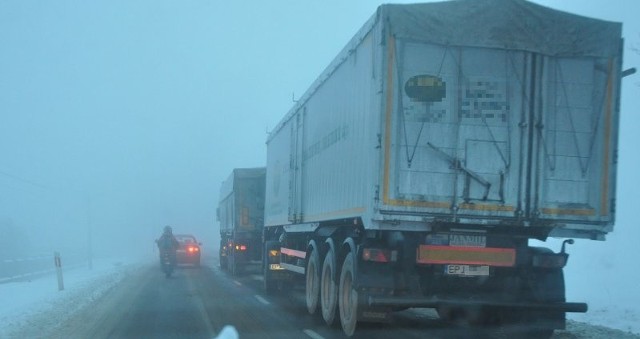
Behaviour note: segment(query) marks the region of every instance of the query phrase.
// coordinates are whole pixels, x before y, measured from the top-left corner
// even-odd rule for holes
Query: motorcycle
[[[173,272],[175,264],[170,252],[168,251],[164,251],[161,255],[161,264],[163,272],[164,272],[166,277],[169,278]]]

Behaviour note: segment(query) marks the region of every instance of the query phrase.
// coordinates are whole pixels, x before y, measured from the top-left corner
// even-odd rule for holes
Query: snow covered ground
[[[79,267],[63,270],[64,290],[58,291],[57,279],[55,274],[47,274],[33,279],[0,284],[0,338],[11,338],[13,333],[26,326],[47,329],[51,329],[77,311],[90,304],[118,283],[126,274],[127,270],[133,268],[135,264],[115,259],[102,259],[94,262],[92,271],[85,267]]]
[[[583,314],[573,313],[568,315],[568,319],[604,326],[634,333],[640,334],[640,282],[634,255],[628,253],[635,253],[636,246],[634,237],[626,237],[621,234],[614,233],[606,242],[581,241],[569,249],[571,255],[568,264],[565,269],[565,278],[567,301],[587,302],[589,306],[588,312]]]

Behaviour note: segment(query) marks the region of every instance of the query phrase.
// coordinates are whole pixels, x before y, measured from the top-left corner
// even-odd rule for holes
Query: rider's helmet
[[[171,226],[168,225],[164,227],[164,233],[172,233],[172,229]]]

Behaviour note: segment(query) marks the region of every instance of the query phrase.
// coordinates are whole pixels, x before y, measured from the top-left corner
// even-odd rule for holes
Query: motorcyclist
[[[175,266],[176,262],[176,252],[179,246],[179,243],[175,237],[172,232],[172,228],[168,225],[163,228],[163,233],[159,239],[156,242],[159,248],[161,264],[162,264],[162,258],[165,253],[169,254],[170,260],[171,260],[171,264]]]

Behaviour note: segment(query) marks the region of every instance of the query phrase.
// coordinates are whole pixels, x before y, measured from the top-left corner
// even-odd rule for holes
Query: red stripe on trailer
[[[483,248],[471,247],[449,246],[419,245],[416,262],[423,264],[458,264],[481,265],[511,267],[515,265],[516,253],[515,249],[511,248]]]

